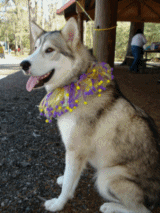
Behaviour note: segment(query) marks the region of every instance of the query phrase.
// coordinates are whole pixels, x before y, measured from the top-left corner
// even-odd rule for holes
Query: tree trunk
[[[130,28],[130,32],[129,37],[127,49],[125,58],[122,64],[120,65],[129,65],[131,64],[131,60],[133,60],[126,57],[128,56],[132,56],[131,45],[131,41],[137,30],[140,29],[141,29],[143,33],[144,29],[144,23],[138,22],[131,22]]]
[[[44,12],[43,5],[44,7],[43,2],[43,0],[41,0],[41,18],[42,22],[41,23],[42,29],[44,29]]]
[[[35,0],[35,22],[38,23],[38,6],[37,3],[38,5],[37,0]]]
[[[28,54],[32,54],[34,50],[33,44],[33,40],[31,32],[31,2],[32,1],[28,0],[28,4],[29,18],[29,22],[30,36],[30,53]]]
[[[18,47],[17,42],[17,37],[15,37],[15,55],[17,56]]]
[[[95,27],[96,29],[100,28],[99,29],[111,28],[113,29],[108,30],[98,31],[95,30],[94,33],[94,46],[93,50],[94,54],[98,61],[103,62],[101,61],[109,63],[113,68],[114,64],[115,48],[116,33],[116,29],[117,16],[118,0],[96,0],[95,17]],[[116,27],[114,28],[111,27]]]

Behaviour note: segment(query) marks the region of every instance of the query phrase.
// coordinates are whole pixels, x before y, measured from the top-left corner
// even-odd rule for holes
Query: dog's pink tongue
[[[27,91],[31,92],[34,87],[37,83],[38,79],[39,81],[40,75],[39,77],[35,77],[31,76],[28,81],[26,85],[26,87]]]

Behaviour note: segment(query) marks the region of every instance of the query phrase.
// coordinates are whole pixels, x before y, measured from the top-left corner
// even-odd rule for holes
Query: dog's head
[[[31,75],[27,83],[26,89],[31,92],[32,89],[44,87],[49,91],[65,85],[75,78],[80,74],[84,72],[87,68],[89,64],[87,63],[92,60],[89,53],[81,43],[80,40],[79,32],[76,20],[72,17],[66,24],[62,31],[57,31],[47,32],[42,29],[34,23],[31,24],[31,29],[34,40],[35,48],[34,52],[23,61],[20,64],[23,70],[26,75]]]

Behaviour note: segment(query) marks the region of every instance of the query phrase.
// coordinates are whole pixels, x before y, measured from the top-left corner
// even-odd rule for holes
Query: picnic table
[[[145,62],[149,61],[153,58],[149,59],[148,59],[147,55],[151,53],[157,53],[155,54],[160,53],[160,49],[158,50],[146,50],[144,51],[145,57]],[[153,64],[149,64],[149,66],[155,67],[159,67],[157,65]],[[146,65],[145,66],[146,68]]]
[[[146,59],[148,59],[147,56],[148,53],[160,53],[160,50],[144,50],[145,58]]]

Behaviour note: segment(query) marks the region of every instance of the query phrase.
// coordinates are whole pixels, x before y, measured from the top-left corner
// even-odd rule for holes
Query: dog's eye
[[[54,51],[54,49],[52,48],[47,48],[45,52],[48,53],[50,53]]]

